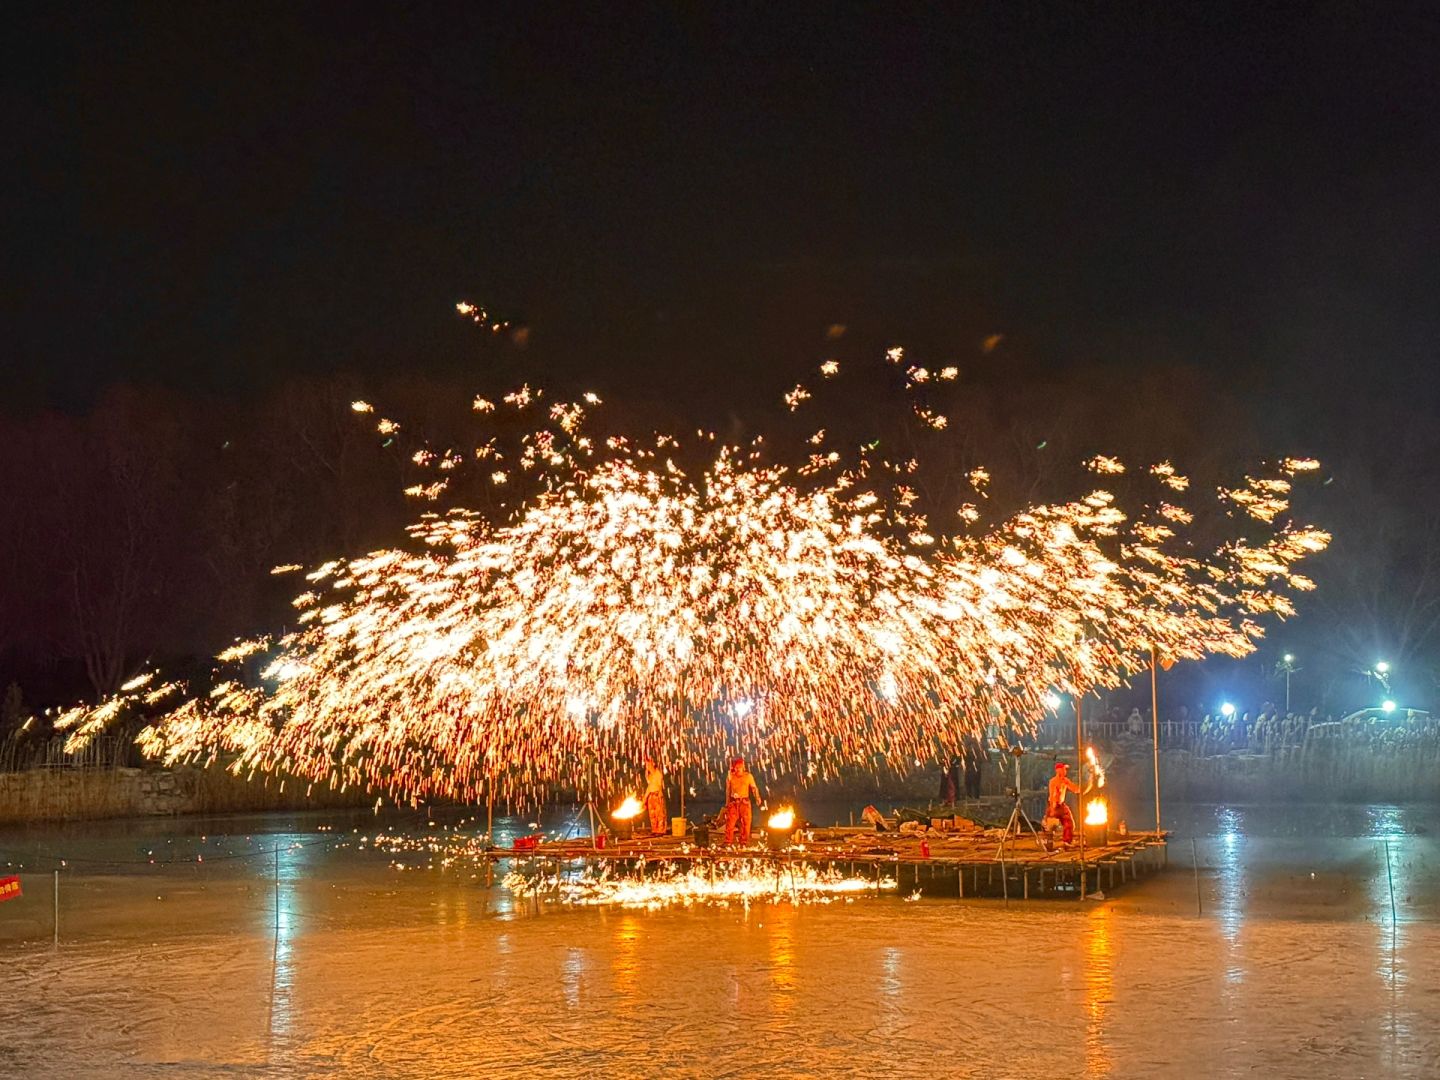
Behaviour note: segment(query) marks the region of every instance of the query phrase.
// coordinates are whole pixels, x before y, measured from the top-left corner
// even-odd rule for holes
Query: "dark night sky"
[[[1220,365],[1244,385],[1341,414],[1357,392],[1430,413],[1438,384],[1431,365],[1440,321],[1440,10],[1364,4],[1255,4],[955,5],[947,18],[892,6],[858,19],[766,5],[687,6],[411,5],[379,15],[354,5],[50,5],[12,21],[5,64],[6,238],[0,299],[0,387],[11,402],[78,404],[108,381],[137,380],[226,390],[263,386],[285,372],[341,369],[457,372],[484,367],[476,336],[452,315],[456,299],[476,299],[533,327],[526,359],[540,377],[593,371],[596,384],[692,402],[775,394],[775,364],[811,363],[830,321],[941,362],[993,331],[1043,363],[1184,361]]]

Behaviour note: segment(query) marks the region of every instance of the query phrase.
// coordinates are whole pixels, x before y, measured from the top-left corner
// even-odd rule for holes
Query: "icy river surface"
[[[872,1076],[877,1077],[1365,1077],[1440,1076],[1440,807],[1180,807],[1166,816],[1175,833],[1167,871],[1097,900],[989,901],[871,896],[799,908],[787,902],[653,911],[570,907],[516,900],[465,857],[446,864],[429,850],[454,821],[321,814],[102,823],[0,830],[0,876],[18,874],[24,895],[0,904],[0,1076],[7,1077],[530,1077]],[[375,847],[380,829],[417,842]]]

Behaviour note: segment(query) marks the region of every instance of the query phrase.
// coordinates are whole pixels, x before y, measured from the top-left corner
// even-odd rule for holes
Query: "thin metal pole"
[[[1384,845],[1387,875],[1387,879],[1389,886],[1390,903],[1392,916],[1391,928],[1393,933],[1397,920],[1395,896],[1393,882],[1393,874],[1391,866],[1390,851],[1388,839],[1385,839]]]
[[[1200,881],[1198,871],[1198,855],[1196,845],[1196,841],[1192,837],[1192,865],[1194,869],[1194,876],[1196,892],[1197,912],[1197,917],[1202,914]]]
[[[59,869],[54,870],[54,917],[53,921],[54,947],[58,951],[59,925]]]
[[[1152,703],[1154,785],[1155,815],[1155,824],[1156,838],[1159,838],[1161,831],[1161,813],[1159,759],[1158,681],[1157,666],[1158,656],[1156,646],[1151,644]]]
[[[679,802],[680,808],[680,817],[684,818],[686,816],[685,809],[685,798],[686,794],[685,785],[685,770],[683,761],[679,768],[680,798]]]
[[[1085,758],[1083,736],[1083,724],[1081,699],[1083,694],[1077,693],[1074,699],[1074,705],[1076,721],[1077,770],[1078,776],[1077,811],[1077,822],[1080,841],[1079,847],[1081,876],[1081,899],[1084,894],[1085,842],[1084,818]]]

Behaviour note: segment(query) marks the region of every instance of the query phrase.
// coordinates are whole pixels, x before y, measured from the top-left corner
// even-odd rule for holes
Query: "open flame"
[[[795,824],[795,812],[793,807],[784,807],[770,816],[767,822],[768,828],[776,830],[788,830],[793,828]]]
[[[1106,824],[1108,820],[1108,804],[1104,799],[1096,798],[1087,801],[1084,821],[1086,825],[1099,825]]]
[[[644,806],[632,795],[627,797],[619,806],[612,811],[611,816],[615,821],[628,821],[640,815]]]
[[[1105,772],[1098,760],[1093,746],[1087,746],[1085,752],[1087,761],[1095,778],[1096,787],[1104,787],[1106,782],[1106,777]]]

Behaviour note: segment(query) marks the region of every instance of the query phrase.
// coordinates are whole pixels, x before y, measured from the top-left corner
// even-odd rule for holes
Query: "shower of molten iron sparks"
[[[796,819],[796,814],[793,807],[785,807],[770,816],[767,822],[767,827],[774,830],[787,831],[794,827]]]
[[[1102,798],[1093,798],[1087,801],[1084,820],[1084,825],[1101,825],[1108,823],[1108,802]]]
[[[618,821],[629,821],[641,814],[643,810],[643,804],[632,795],[626,797],[622,803],[611,812],[611,817]]]
[[[693,866],[684,870],[669,864],[649,868],[644,879],[613,875],[607,871],[589,872],[577,877],[529,876],[515,870],[504,877],[502,883],[517,896],[545,899],[558,895],[560,903],[584,906],[615,906],[653,910],[671,906],[720,906],[766,902],[810,904],[849,900],[878,891],[893,892],[898,886],[895,878],[886,876],[878,880],[850,876],[805,865],[776,865],[763,862],[719,864],[712,878],[710,869]]]
[[[280,638],[243,641],[220,653],[213,684],[199,689],[144,673],[101,706],[72,708],[57,721],[73,750],[126,714],[146,716],[140,747],[166,763],[221,761],[237,775],[279,773],[409,800],[504,798],[531,805],[562,789],[587,796],[625,786],[634,763],[657,749],[710,780],[736,752],[769,774],[837,776],[842,766],[906,768],[984,731],[995,715],[1040,718],[1046,694],[1114,686],[1148,664],[1152,646],[1179,660],[1253,652],[1262,614],[1294,614],[1287,592],[1314,587],[1293,565],[1327,545],[1328,534],[1286,522],[1291,477],[1311,463],[1292,459],[1219,495],[1227,513],[1254,531],[1204,555],[1180,532],[1195,516],[1174,503],[1189,485],[1170,465],[1150,473],[1166,490],[1133,520],[1099,489],[1069,503],[1031,507],[985,532],[946,536],[921,508],[917,459],[883,461],[871,442],[844,454],[808,442],[791,456],[771,441],[726,447],[704,431],[693,448],[666,434],[649,441],[587,435],[586,414],[600,399],[548,403],[543,390],[526,386],[493,400],[476,398],[474,414],[486,431],[472,452],[421,446],[410,459],[436,477],[407,491],[435,501],[467,464],[496,510],[421,514],[403,545],[314,567],[295,599],[298,629]],[[407,429],[361,404],[356,412],[389,440]],[[913,368],[905,392],[929,395],[935,383]],[[981,492],[990,473],[975,468],[970,483]],[[1091,467],[1114,474],[1119,464],[1108,459]]]

